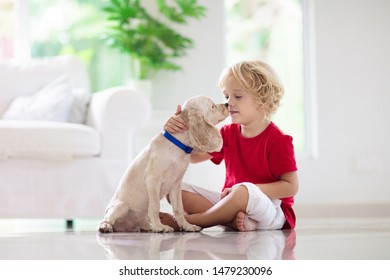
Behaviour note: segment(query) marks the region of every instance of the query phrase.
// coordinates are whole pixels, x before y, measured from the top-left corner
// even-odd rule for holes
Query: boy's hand
[[[186,122],[178,115],[181,113],[181,105],[178,105],[176,111],[174,115],[169,118],[165,124],[164,123],[163,129],[169,132],[170,133],[181,133],[188,129]]]
[[[228,188],[224,189],[225,190],[221,193],[220,197],[220,201],[221,200],[225,197],[232,192],[232,188]]]

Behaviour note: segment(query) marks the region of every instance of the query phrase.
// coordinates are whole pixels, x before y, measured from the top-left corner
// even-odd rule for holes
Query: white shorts
[[[282,202],[278,199],[272,200],[267,197],[257,186],[252,183],[245,182],[234,185],[232,188],[235,188],[241,185],[247,186],[249,196],[248,203],[246,209],[246,213],[248,217],[258,222],[258,226],[257,229],[281,229],[286,221],[284,214],[280,206]],[[213,204],[215,204],[219,201],[220,193],[213,191],[207,190],[207,189],[183,182],[182,185],[182,190],[198,194],[204,197],[208,200]]]

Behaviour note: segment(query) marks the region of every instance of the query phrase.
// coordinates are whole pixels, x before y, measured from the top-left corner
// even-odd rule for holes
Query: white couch
[[[67,56],[19,61],[0,61],[0,218],[58,218],[69,220],[80,218],[99,218],[103,216],[105,208],[114,191],[120,178],[133,156],[132,152],[134,131],[148,121],[151,111],[148,101],[139,93],[124,87],[118,87],[91,94],[89,88],[89,81],[86,68],[82,62],[74,57]]]

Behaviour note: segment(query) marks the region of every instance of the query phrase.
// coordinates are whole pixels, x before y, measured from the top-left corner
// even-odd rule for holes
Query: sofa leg
[[[66,229],[69,230],[73,230],[74,222],[73,220],[66,220]]]

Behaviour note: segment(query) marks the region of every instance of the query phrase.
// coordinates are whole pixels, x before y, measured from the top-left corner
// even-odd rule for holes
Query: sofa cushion
[[[49,159],[54,160],[69,160],[73,158],[99,156],[101,149],[101,142],[99,133],[94,129],[88,126],[80,124],[66,123],[46,121],[27,121],[5,120],[0,120],[0,159],[17,158]]]
[[[69,122],[78,123],[84,124],[86,122],[86,118],[88,109],[92,96],[86,89],[83,89],[79,88],[81,89],[76,89],[72,90],[73,96],[73,103],[70,110],[69,117]]]
[[[4,119],[25,120],[41,120],[65,122],[69,121],[70,110],[74,100],[70,87],[68,75],[65,74],[58,77],[46,85],[42,89],[31,95],[23,95],[15,98],[2,116]]]
[[[88,74],[85,66],[81,60],[72,56],[61,56],[57,57],[48,57],[30,60],[4,60],[0,61],[0,116],[4,113],[13,100],[19,96],[34,94],[56,78],[64,74],[68,74],[70,86],[74,99],[69,119],[70,122],[84,123],[86,109],[91,97]]]

